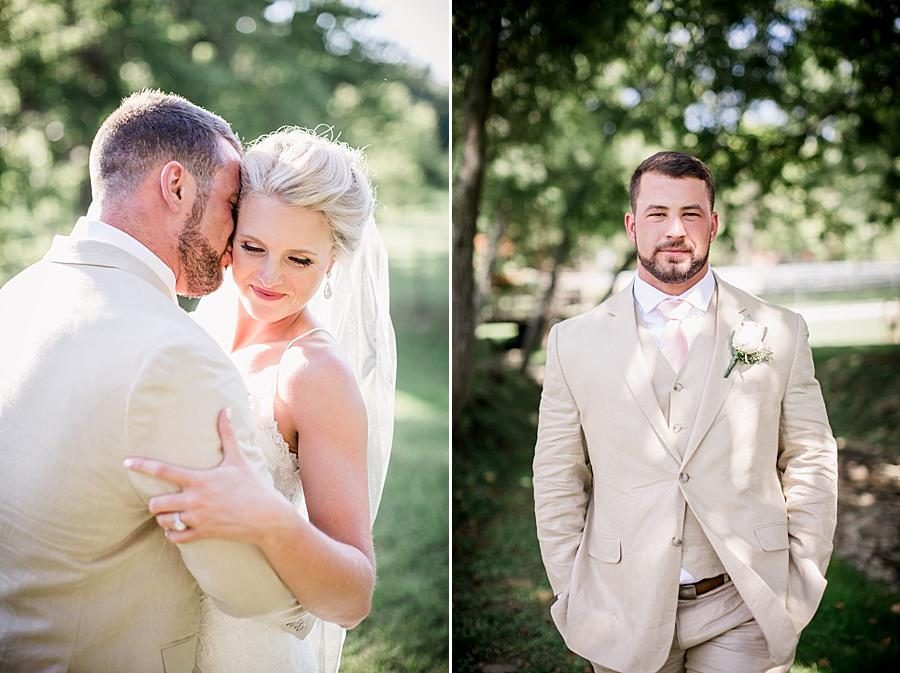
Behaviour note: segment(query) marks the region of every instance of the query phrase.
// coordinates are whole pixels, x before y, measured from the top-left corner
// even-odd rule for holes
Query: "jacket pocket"
[[[588,552],[591,557],[606,563],[619,563],[621,559],[621,543],[619,538],[608,536],[592,536],[589,543]]]
[[[194,669],[198,644],[198,634],[195,634],[173,642],[163,647],[161,651],[165,673],[192,673]]]
[[[762,549],[766,551],[774,551],[788,549],[789,543],[787,525],[783,523],[771,523],[758,526],[753,530]]]

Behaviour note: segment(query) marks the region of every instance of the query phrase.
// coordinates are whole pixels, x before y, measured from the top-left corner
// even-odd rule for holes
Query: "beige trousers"
[[[788,673],[791,663],[775,667],[771,661],[763,634],[731,581],[693,600],[678,600],[674,641],[668,657],[657,673]],[[595,673],[618,673],[612,670],[593,663]]]

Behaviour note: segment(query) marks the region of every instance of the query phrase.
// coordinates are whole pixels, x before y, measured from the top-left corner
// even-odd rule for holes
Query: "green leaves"
[[[87,161],[91,139],[105,116],[129,93],[147,86],[177,92],[222,115],[245,141],[284,125],[333,126],[345,142],[368,147],[369,164],[382,201],[406,201],[426,188],[445,189],[447,182],[446,141],[448,94],[411,67],[383,60],[385,45],[359,34],[356,23],[371,16],[367,10],[337,2],[269,2],[265,0],[196,0],[189,2],[96,0],[62,3],[9,0],[0,4],[0,237],[0,282],[40,256],[53,233],[66,232],[90,202]],[[35,242],[24,246],[23,235]]]

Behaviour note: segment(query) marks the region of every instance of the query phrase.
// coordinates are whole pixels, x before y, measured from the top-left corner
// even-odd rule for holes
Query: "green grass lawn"
[[[446,197],[433,208],[389,213],[380,226],[391,258],[392,313],[398,342],[398,383],[395,432],[390,469],[374,532],[378,566],[378,579],[371,616],[347,636],[342,673],[438,673],[448,671],[448,580],[449,517],[448,487],[448,258],[447,207]]]
[[[534,527],[531,470],[540,387],[497,365],[481,363],[473,386],[472,403],[454,439],[453,653],[455,673],[481,673],[487,670],[523,673],[590,673],[588,662],[568,651],[550,619],[551,590],[542,566]],[[836,557],[828,570],[829,585],[818,614],[803,634],[792,673],[854,673],[894,671],[900,660],[900,597],[881,585],[870,581]],[[900,392],[896,383],[900,358],[900,347],[822,349],[814,355],[836,435],[892,443],[897,437],[896,413]]]

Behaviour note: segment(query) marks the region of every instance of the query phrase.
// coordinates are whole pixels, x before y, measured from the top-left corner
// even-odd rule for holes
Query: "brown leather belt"
[[[726,572],[717,576],[706,578],[694,583],[679,585],[679,599],[684,600],[692,600],[706,593],[723,585],[731,579]]]

